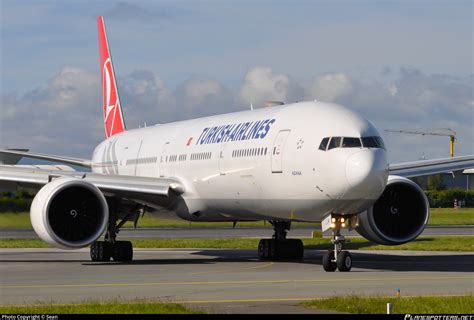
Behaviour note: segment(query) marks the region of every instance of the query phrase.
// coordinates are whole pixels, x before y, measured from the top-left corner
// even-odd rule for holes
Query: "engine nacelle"
[[[389,245],[399,245],[411,241],[421,234],[427,224],[429,216],[429,202],[423,190],[414,182],[406,178],[398,176],[389,176],[385,190],[372,207],[358,215],[358,226],[356,229],[358,233],[367,239],[378,244]]]
[[[98,239],[105,231],[108,221],[108,206],[105,198],[101,191],[95,186],[87,181],[75,178],[65,177],[60,177],[47,184],[38,192],[33,200],[30,211],[30,217],[32,225],[39,238],[56,247],[66,249],[74,249],[87,246]]]

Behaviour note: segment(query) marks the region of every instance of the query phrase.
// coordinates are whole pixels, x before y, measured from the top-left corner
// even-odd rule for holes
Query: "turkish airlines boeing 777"
[[[383,140],[375,127],[357,113],[339,105],[314,101],[275,105],[258,109],[170,123],[126,131],[103,19],[98,17],[100,64],[103,92],[103,113],[106,139],[96,147],[91,160],[87,160],[33,153],[15,150],[0,150],[0,154],[17,155],[90,168],[92,173],[36,167],[0,166],[0,187],[27,186],[39,189],[33,201],[30,212],[32,225],[40,238],[58,248],[73,249],[91,246],[91,260],[96,261],[132,261],[133,251],[130,241],[116,241],[117,233],[126,221],[136,221],[144,211],[169,211],[188,221],[238,221],[267,220],[274,226],[274,238],[261,240],[257,249],[260,259],[303,259],[302,241],[285,237],[292,221],[322,221],[323,229],[332,229],[334,249],[323,255],[323,266],[326,271],[350,271],[352,264],[351,254],[341,249],[345,239],[339,231],[343,228],[354,229],[367,239],[379,244],[396,245],[413,240],[424,231],[429,215],[429,203],[420,187],[407,178],[474,167],[474,156],[389,165]],[[104,242],[98,239],[105,233]]]

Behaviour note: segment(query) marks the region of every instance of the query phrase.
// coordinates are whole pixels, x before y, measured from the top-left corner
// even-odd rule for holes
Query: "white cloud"
[[[350,94],[353,89],[352,82],[351,78],[347,75],[343,73],[330,73],[317,77],[313,82],[310,91],[311,96],[315,99],[323,101],[332,102],[341,95]]]
[[[212,96],[216,96],[220,95],[222,91],[222,87],[217,81],[211,80],[204,80],[202,81],[190,81],[185,84],[184,89],[185,97],[187,104],[192,105],[198,105],[202,103],[207,97]]]
[[[84,92],[97,92],[99,87],[99,80],[97,76],[89,73],[77,68],[66,66],[56,75],[43,86],[35,90],[30,94],[28,94],[26,98],[35,102],[40,107],[51,109],[56,109],[60,110],[71,109],[77,106],[77,101],[83,98]]]
[[[94,144],[102,139],[102,117],[99,80],[98,76],[73,67],[64,67],[61,71],[43,85],[21,97],[11,96],[1,96],[2,115],[5,111],[7,119],[2,116],[0,125],[0,146],[24,147],[40,151],[80,156],[91,152]]]
[[[180,85],[179,85],[174,93],[180,112],[176,112],[181,118],[187,119],[199,116],[206,116],[236,111],[236,106],[234,100],[233,94],[217,81],[199,77],[193,77]]]
[[[473,119],[472,90],[474,77],[463,78],[446,75],[429,75],[413,69],[405,69],[392,73],[390,81],[352,76],[342,72],[318,75],[305,87],[286,75],[274,73],[271,68],[257,67],[247,72],[240,89],[229,90],[216,80],[203,77],[192,77],[174,88],[169,88],[159,76],[147,70],[136,70],[118,80],[127,128],[134,128],[144,123],[151,124],[162,123],[247,109],[250,101],[256,106],[268,100],[300,101],[307,97],[340,103],[359,112],[374,123],[385,136],[392,160],[402,161],[417,159],[424,153],[427,158],[446,157],[447,144],[441,138],[413,137],[384,133],[383,129],[425,129],[441,127],[450,127],[458,133],[459,143],[456,147],[456,154],[474,154],[473,138]],[[71,67],[64,67],[61,71],[40,87],[22,96],[11,94],[1,96],[0,131],[0,147],[26,147],[36,151],[74,156],[89,157],[94,146],[103,139],[101,100],[99,75]]]
[[[290,94],[290,80],[288,76],[281,74],[274,74],[271,68],[263,67],[255,67],[247,73],[240,91],[240,97],[245,103],[249,104],[251,103],[256,106],[260,106],[266,101],[274,100],[281,101],[287,101]]]

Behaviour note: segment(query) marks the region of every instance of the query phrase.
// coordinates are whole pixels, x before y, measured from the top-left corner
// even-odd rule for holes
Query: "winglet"
[[[106,139],[125,130],[125,126],[118,92],[116,82],[110,51],[106,34],[104,21],[102,16],[99,16],[97,20],[100,61],[103,100],[103,109],[105,133]]]

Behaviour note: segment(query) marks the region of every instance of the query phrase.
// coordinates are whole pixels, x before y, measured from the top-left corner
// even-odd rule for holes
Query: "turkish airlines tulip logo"
[[[115,133],[123,130],[120,123],[115,124],[115,119],[118,112],[120,118],[120,108],[119,101],[116,89],[115,81],[112,68],[110,57],[105,60],[103,67],[103,97],[104,119],[107,137],[111,136]],[[117,125],[118,127],[114,129]]]
[[[111,111],[115,111],[118,105],[118,101],[115,90],[115,84],[113,83],[111,65],[110,58],[107,58],[104,64],[103,68],[104,76],[103,74],[104,84],[104,98],[105,120],[106,123],[109,119]]]

